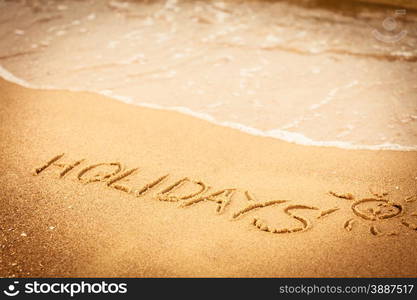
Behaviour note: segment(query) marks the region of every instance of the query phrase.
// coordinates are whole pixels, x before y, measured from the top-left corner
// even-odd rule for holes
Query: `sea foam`
[[[0,76],[6,80],[17,84],[27,88],[49,90],[63,90],[80,92],[84,91],[97,93],[125,103],[153,109],[173,111],[199,118],[214,124],[235,129],[252,135],[277,139],[292,143],[309,146],[334,147],[348,149],[377,150],[412,151],[417,151],[417,146],[405,146],[397,144],[387,143],[372,145],[354,144],[349,142],[341,141],[316,141],[309,138],[302,134],[279,129],[267,130],[262,130],[236,122],[224,121],[222,122],[217,120],[208,113],[198,112],[194,111],[187,107],[175,106],[166,107],[158,104],[143,102],[137,102],[131,97],[116,94],[110,90],[88,90],[73,88],[59,88],[52,86],[43,85],[41,86],[35,85],[17,77],[0,65]]]

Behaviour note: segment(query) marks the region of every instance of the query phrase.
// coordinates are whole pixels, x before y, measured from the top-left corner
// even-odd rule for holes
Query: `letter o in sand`
[[[77,178],[84,183],[88,183],[106,180],[107,179],[119,173],[122,169],[122,167],[120,163],[116,162],[114,163],[101,163],[89,166],[85,168],[79,172]],[[97,171],[97,172],[92,175],[88,176],[87,175],[91,173],[93,170]],[[105,170],[101,172],[97,170],[97,168],[103,169]]]

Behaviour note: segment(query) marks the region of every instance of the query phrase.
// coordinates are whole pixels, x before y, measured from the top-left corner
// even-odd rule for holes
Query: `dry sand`
[[[277,140],[253,136],[177,113],[136,107],[89,93],[33,90],[0,80],[0,113],[1,207],[0,214],[0,273],[1,277],[54,276],[327,276],[417,276],[417,233],[415,229],[417,206],[417,161],[415,152],[348,150],[295,145]],[[183,178],[190,178],[180,185],[168,188]],[[159,177],[166,176],[159,184],[152,185]],[[83,159],[76,167],[68,166]]]

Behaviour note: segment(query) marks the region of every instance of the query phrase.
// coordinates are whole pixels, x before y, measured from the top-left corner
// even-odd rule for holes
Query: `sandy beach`
[[[417,5],[412,0],[310,0],[288,1],[244,0],[207,1],[147,0],[36,0],[0,1],[0,263],[0,278],[42,277],[417,277]]]
[[[72,276],[173,277],[201,276],[266,277],[300,276],[357,277],[416,276],[417,225],[417,152],[353,150],[297,145],[273,139],[254,136],[178,113],[137,107],[87,92],[48,91],[30,89],[0,80],[0,157],[2,169],[0,176],[1,193],[0,226],[0,277]]]

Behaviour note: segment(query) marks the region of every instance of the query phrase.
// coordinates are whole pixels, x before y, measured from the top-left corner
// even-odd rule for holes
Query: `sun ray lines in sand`
[[[344,223],[344,227],[347,231],[351,231],[353,227],[353,224],[357,221],[352,218],[350,219],[349,219]]]
[[[339,210],[341,208],[335,207],[333,208],[322,211],[318,217],[317,217],[318,219],[321,218],[325,217]]]
[[[224,188],[213,192],[212,187],[201,180],[194,180],[187,177],[183,177],[156,191],[154,191],[169,179],[172,174],[165,174],[137,189],[127,185],[129,177],[138,173],[139,167],[127,168],[120,162],[103,162],[80,166],[87,160],[81,159],[70,162],[61,162],[66,154],[62,153],[55,156],[32,171],[33,176],[37,176],[49,169],[56,168],[60,170],[58,179],[64,179],[78,167],[75,177],[81,184],[88,184],[96,182],[104,182],[107,187],[132,195],[136,198],[147,195],[156,200],[167,202],[175,202],[179,203],[178,207],[183,208],[191,207],[199,203],[207,202],[216,203],[216,213],[222,215],[239,194],[240,198],[235,201],[243,200],[251,203],[238,210],[233,210],[231,214],[231,220],[239,220],[253,212],[259,212],[268,207],[280,207],[277,209],[300,224],[296,226],[285,226],[278,228],[271,225],[263,218],[254,215],[250,224],[260,231],[277,234],[304,232],[313,228],[313,221],[309,218],[294,212],[300,210],[309,210],[318,212],[315,218],[316,222],[325,219],[339,211],[341,207],[335,207],[324,209],[314,206],[297,203],[292,200],[275,200],[259,201],[250,190],[235,188]],[[343,228],[349,232],[353,230],[353,224],[359,221],[370,222],[369,231],[372,236],[393,235],[398,235],[397,231],[383,232],[380,228],[378,221],[389,220],[397,220],[401,216],[400,224],[405,228],[417,231],[417,225],[403,217],[406,210],[405,205],[386,199],[388,192],[376,192],[375,188],[370,188],[371,193],[376,197],[356,200],[352,193],[341,193],[329,191],[329,195],[340,199],[352,201],[351,208],[354,217],[349,219],[343,224]],[[415,196],[405,197],[405,203],[409,202]],[[413,211],[409,217],[416,217],[417,213]],[[57,170],[47,173],[51,174]]]
[[[382,231],[379,226],[385,221],[391,223],[398,220],[401,216],[400,222],[395,222],[412,230],[417,230],[417,224],[410,222],[405,219],[406,205],[408,199],[412,199],[414,196],[405,197],[404,205],[386,198],[390,194],[386,190],[379,188],[381,187],[370,186],[369,191],[377,198],[365,198],[354,201],[351,206],[351,211],[356,218],[350,218],[344,223],[343,228],[347,231],[352,231],[354,223],[361,223],[369,225],[369,232],[374,236],[380,236],[384,235],[391,236],[396,236],[399,234],[397,230],[386,232]],[[341,194],[333,192],[329,192],[329,194],[340,199],[353,200],[354,196],[350,194],[346,197],[347,194]],[[417,214],[412,212],[408,215],[414,218]]]

